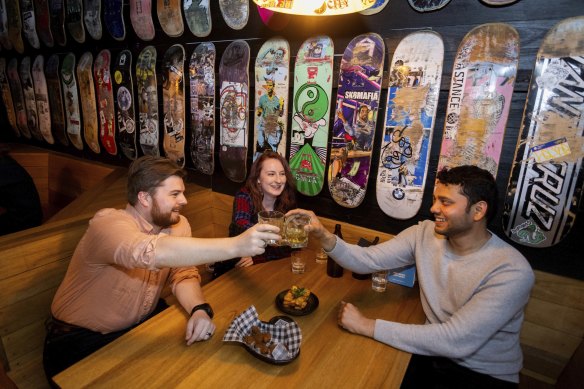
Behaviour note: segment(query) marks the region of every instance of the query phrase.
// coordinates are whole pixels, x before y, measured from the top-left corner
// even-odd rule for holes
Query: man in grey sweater
[[[487,229],[487,223],[496,214],[497,192],[495,181],[490,173],[475,166],[462,166],[438,172],[431,210],[435,220],[422,222],[403,231],[394,238],[384,243],[366,248],[348,244],[325,229],[312,211],[294,210],[287,214],[304,213],[312,216],[312,222],[307,228],[333,259],[347,269],[360,273],[364,273],[416,264],[422,306],[427,318],[424,325],[403,324],[365,317],[353,304],[343,302],[339,312],[339,325],[350,332],[370,337],[394,347],[414,354],[401,387],[424,388],[476,388],[517,387],[522,361],[519,336],[524,315],[524,309],[534,282],[534,274],[526,259],[515,249]]]

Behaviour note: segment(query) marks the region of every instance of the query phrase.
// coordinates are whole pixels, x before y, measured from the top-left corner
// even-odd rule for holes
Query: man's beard
[[[168,212],[164,213],[159,208],[157,201],[154,201],[151,212],[152,223],[157,226],[162,228],[166,228],[170,226],[179,222],[180,218],[177,214],[176,218],[172,213],[172,210]]]

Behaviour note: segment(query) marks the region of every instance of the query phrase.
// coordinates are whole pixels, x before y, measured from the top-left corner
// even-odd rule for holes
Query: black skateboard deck
[[[132,53],[128,50],[122,50],[118,55],[113,66],[114,70],[113,75],[114,97],[116,98],[118,135],[118,144],[122,152],[128,159],[133,160],[137,158],[135,107],[134,101],[132,73]]]

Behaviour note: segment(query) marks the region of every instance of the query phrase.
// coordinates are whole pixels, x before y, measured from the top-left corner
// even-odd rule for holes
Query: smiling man
[[[496,214],[497,194],[495,180],[489,172],[474,166],[462,166],[438,172],[431,211],[435,219],[424,221],[405,230],[389,241],[366,248],[348,244],[325,229],[311,211],[295,210],[287,214],[306,213],[312,217],[312,222],[308,229],[333,259],[347,269],[360,273],[364,273],[416,264],[421,302],[427,319],[424,325],[413,325],[366,318],[352,303],[342,303],[338,317],[339,325],[348,331],[368,337],[413,354],[401,388],[500,388],[517,387],[522,360],[519,336],[524,315],[524,309],[534,282],[534,274],[525,258],[515,249],[487,229],[487,223]]]
[[[200,279],[196,266],[202,264],[239,256],[249,256],[264,253],[267,239],[279,239],[278,228],[267,225],[258,225],[233,238],[211,239],[191,238],[191,228],[186,218],[179,213],[187,203],[183,179],[184,171],[168,159],[145,156],[132,163],[128,173],[128,204],[124,210],[102,209],[91,219],[88,229],[77,246],[64,279],[57,291],[51,307],[51,317],[48,322],[44,353],[44,367],[48,379],[110,342],[165,308],[166,304],[160,297],[163,287],[168,284],[188,316],[185,333],[186,345],[209,339],[215,331],[211,306],[206,302],[200,287]]]

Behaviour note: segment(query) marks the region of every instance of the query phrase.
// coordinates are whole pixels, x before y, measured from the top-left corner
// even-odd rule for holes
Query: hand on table
[[[338,325],[350,332],[370,337],[374,337],[375,319],[370,319],[364,316],[353,304],[342,301],[341,304],[338,315]]]
[[[190,345],[197,341],[209,340],[215,331],[215,325],[205,311],[201,310],[196,310],[193,314],[189,319],[187,324],[186,331],[186,337],[187,345]]]

